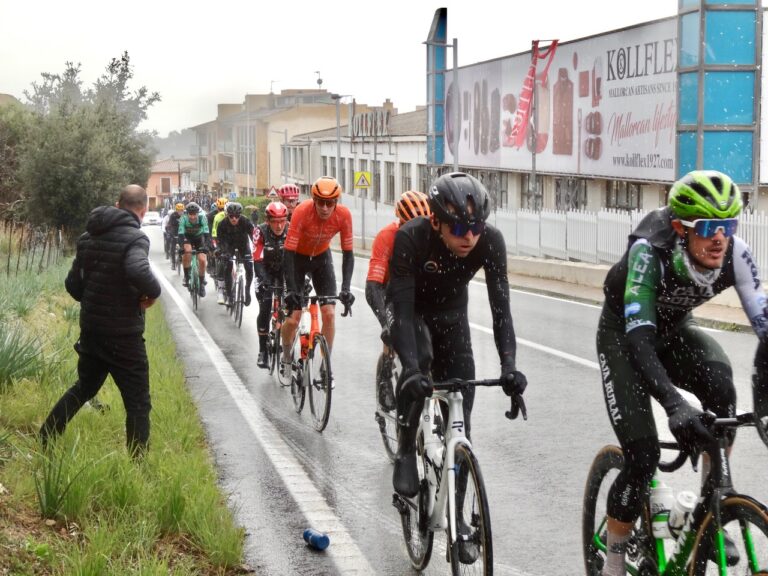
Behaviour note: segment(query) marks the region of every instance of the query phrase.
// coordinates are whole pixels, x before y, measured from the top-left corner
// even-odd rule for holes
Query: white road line
[[[241,414],[281,478],[285,486],[309,525],[328,533],[332,544],[324,552],[331,557],[341,574],[371,574],[375,572],[339,518],[326,502],[321,493],[311,480],[272,424],[264,417],[260,408],[220,349],[187,303],[155,265],[151,264],[153,271],[162,284],[166,292],[174,301],[204,349]]]

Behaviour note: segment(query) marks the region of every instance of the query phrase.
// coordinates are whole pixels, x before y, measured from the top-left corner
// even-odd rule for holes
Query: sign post
[[[371,173],[366,171],[356,171],[354,174],[354,187],[365,190],[366,194],[361,194],[361,235],[362,249],[366,250],[365,241],[365,196],[367,195],[367,190],[371,185]]]

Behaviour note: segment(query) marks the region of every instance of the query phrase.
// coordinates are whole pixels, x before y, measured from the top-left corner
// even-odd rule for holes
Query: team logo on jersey
[[[634,315],[640,312],[641,308],[641,304],[638,302],[634,302],[629,304],[625,305],[624,312],[625,317],[630,317],[628,316]]]
[[[437,262],[432,260],[429,260],[424,264],[423,268],[425,272],[430,273],[435,273],[439,271],[439,266]]]

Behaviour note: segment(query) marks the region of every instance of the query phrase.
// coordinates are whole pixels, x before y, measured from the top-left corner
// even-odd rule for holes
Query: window
[[[330,175],[337,179],[338,181],[338,176],[336,164],[336,158],[334,158],[336,157],[330,158],[331,171]]]
[[[395,186],[395,162],[385,162],[386,195],[386,202],[394,204]]]
[[[401,190],[401,193],[412,189],[411,166],[409,163],[400,163]]]
[[[640,207],[640,185],[636,183],[612,180],[606,182],[606,207],[611,208],[629,210],[638,210]]]
[[[536,190],[530,190],[530,174],[526,173],[522,174],[521,183],[521,208],[530,210],[539,211],[543,208],[543,187],[542,178],[539,176],[536,180]]]
[[[328,175],[328,157],[323,155],[322,160],[322,175]]]
[[[428,193],[430,185],[429,171],[426,165],[420,164],[418,166],[418,174],[419,190],[425,193]]]
[[[575,178],[555,178],[555,206],[557,210],[567,211],[572,210],[582,210],[586,209],[587,203],[587,193],[586,180]]]
[[[171,179],[166,177],[162,177],[161,180],[161,187],[160,187],[162,196],[163,195],[169,195],[171,192]]]

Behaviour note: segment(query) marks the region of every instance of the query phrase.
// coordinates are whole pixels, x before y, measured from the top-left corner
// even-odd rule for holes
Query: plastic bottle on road
[[[303,537],[307,544],[320,551],[325,550],[329,546],[330,542],[328,535],[311,528],[306,528],[303,534]]]

